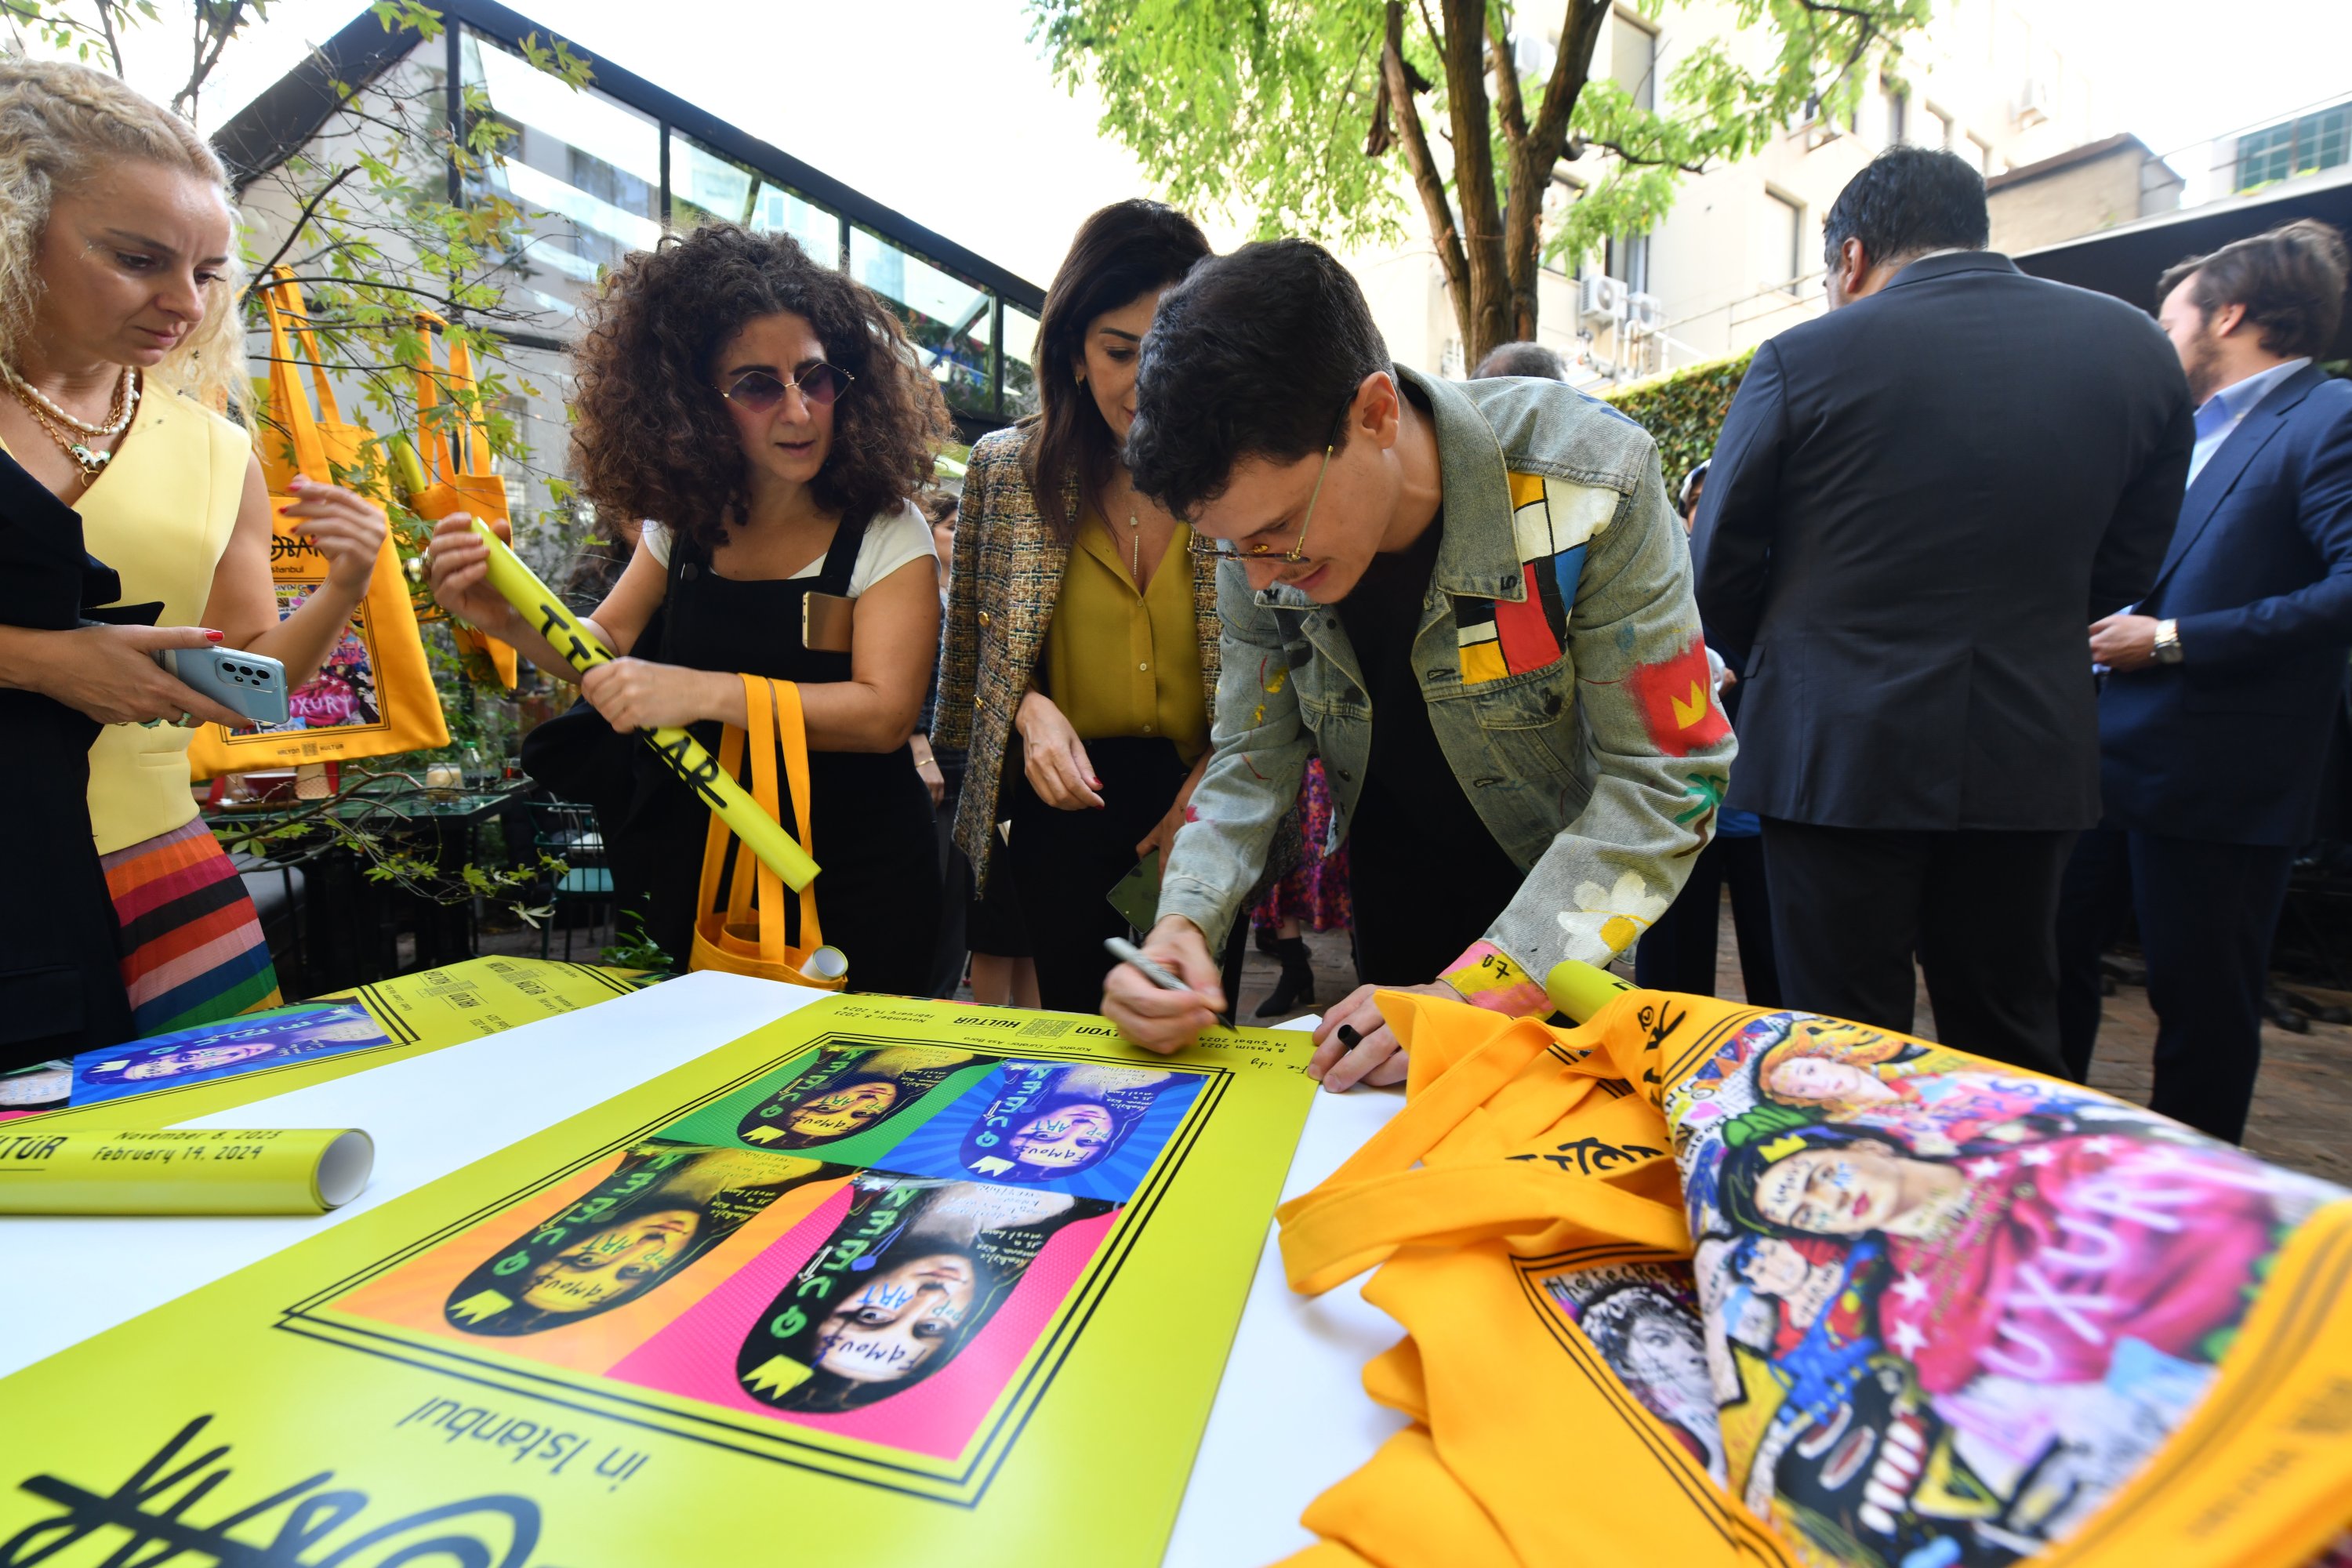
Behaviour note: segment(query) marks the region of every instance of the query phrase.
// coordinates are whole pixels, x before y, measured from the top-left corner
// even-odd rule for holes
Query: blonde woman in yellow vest
[[[123,605],[159,605],[152,624],[47,632],[0,627],[0,684],[40,692],[108,725],[91,749],[87,830],[94,835],[121,928],[120,954],[137,1034],[182,1027],[277,1002],[276,980],[255,914],[234,868],[196,813],[185,753],[194,723],[239,721],[155,666],[155,650],[215,645],[276,657],[295,686],[316,673],[362,597],[387,525],[378,508],[339,488],[307,486],[295,510],[331,567],[326,584],[281,621],[269,567],[270,501],[247,432],[205,405],[221,393],[239,402],[246,374],[238,312],[234,213],[222,164],[192,126],[105,74],[72,64],[0,58],[0,447],[81,515],[87,551],[121,574]]]

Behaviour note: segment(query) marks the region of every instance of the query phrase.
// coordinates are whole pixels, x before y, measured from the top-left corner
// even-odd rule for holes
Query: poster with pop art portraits
[[[2284,1244],[2304,1219],[2347,1195],[2093,1090],[2011,1070],[1924,1042],[1801,1013],[1746,1015],[1712,1031],[1712,1044],[1663,1093],[1695,1247],[1685,1312],[1671,1315],[1662,1296],[1645,1368],[1679,1371],[1676,1422],[1703,1425],[1688,1390],[1703,1378],[1716,1422],[1694,1440],[1729,1492],[1817,1562],[1881,1565],[2010,1563],[2068,1541],[2143,1470],[2200,1408]]]
[[[389,1563],[440,1529],[439,1561],[550,1568],[593,1563],[952,1561],[982,1568],[1031,1562],[1042,1518],[1099,1564],[1158,1563],[1310,1095],[1307,1036],[1221,1031],[1172,1058],[1147,1056],[1097,1021],[845,995],[830,998],[535,1137],[0,1383],[0,1424],[44,1433],[0,1479],[0,1563],[101,1563],[170,1547],[194,1561]]]

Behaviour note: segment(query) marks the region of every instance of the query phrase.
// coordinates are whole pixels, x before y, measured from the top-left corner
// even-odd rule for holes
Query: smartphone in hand
[[[217,647],[163,649],[153,655],[157,662],[178,680],[262,726],[286,723],[289,713],[283,663],[268,656]]]

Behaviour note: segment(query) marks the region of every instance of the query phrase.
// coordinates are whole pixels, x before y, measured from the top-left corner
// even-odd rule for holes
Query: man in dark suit
[[[2161,321],[2182,361],[2197,409],[2192,475],[2178,526],[2153,586],[2135,607],[2092,626],[2091,655],[2110,670],[2098,705],[2106,824],[2079,848],[2069,886],[2129,881],[2158,1026],[2153,1109],[2231,1142],[2242,1136],[2259,1064],[2262,1005],[2269,952],[2294,851],[2312,833],[2329,734],[2342,703],[2352,642],[2352,384],[2326,376],[2312,362],[2333,341],[2345,303],[2348,256],[2341,235],[2306,219],[2179,264],[2161,279]],[[2069,1020],[2066,1065],[2079,1078],[2087,1068],[2095,1036],[2101,900],[2070,899],[2061,932],[2069,991],[2092,999]]]
[[[2031,278],[1990,252],[1981,175],[1950,153],[1902,146],[1881,154],[1843,189],[1825,221],[1830,312],[1761,344],[1721,431],[1696,529],[1699,609],[1712,630],[1746,658],[1739,758],[1727,804],[1760,814],[1784,1003],[1891,1028],[1911,1027],[1918,956],[1942,1039],[1959,1048],[2042,1070],[2059,1071],[2054,922],[2060,876],[2076,835],[2099,818],[2095,698],[2080,628],[2147,591],[2176,520],[2193,436],[2186,384],[2163,335],[2146,315],[2116,300]]]

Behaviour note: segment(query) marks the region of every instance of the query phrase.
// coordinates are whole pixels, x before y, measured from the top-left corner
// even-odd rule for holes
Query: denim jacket
[[[1457,384],[1399,371],[1432,406],[1441,465],[1444,532],[1412,651],[1435,737],[1486,828],[1528,875],[1519,893],[1444,978],[1475,1001],[1516,1012],[1546,1012],[1538,982],[1563,958],[1604,963],[1669,907],[1712,829],[1736,744],[1714,693],[1694,599],[1688,544],[1665,497],[1654,441],[1633,421],[1559,384],[1514,378]],[[1329,850],[1344,840],[1361,786],[1375,715],[1339,614],[1285,586],[1253,592],[1239,563],[1223,563],[1218,586],[1223,648],[1210,764],[1171,854],[1158,911],[1191,920],[1217,949],[1259,870],[1275,827],[1292,805],[1307,756],[1320,754],[1334,803]]]

